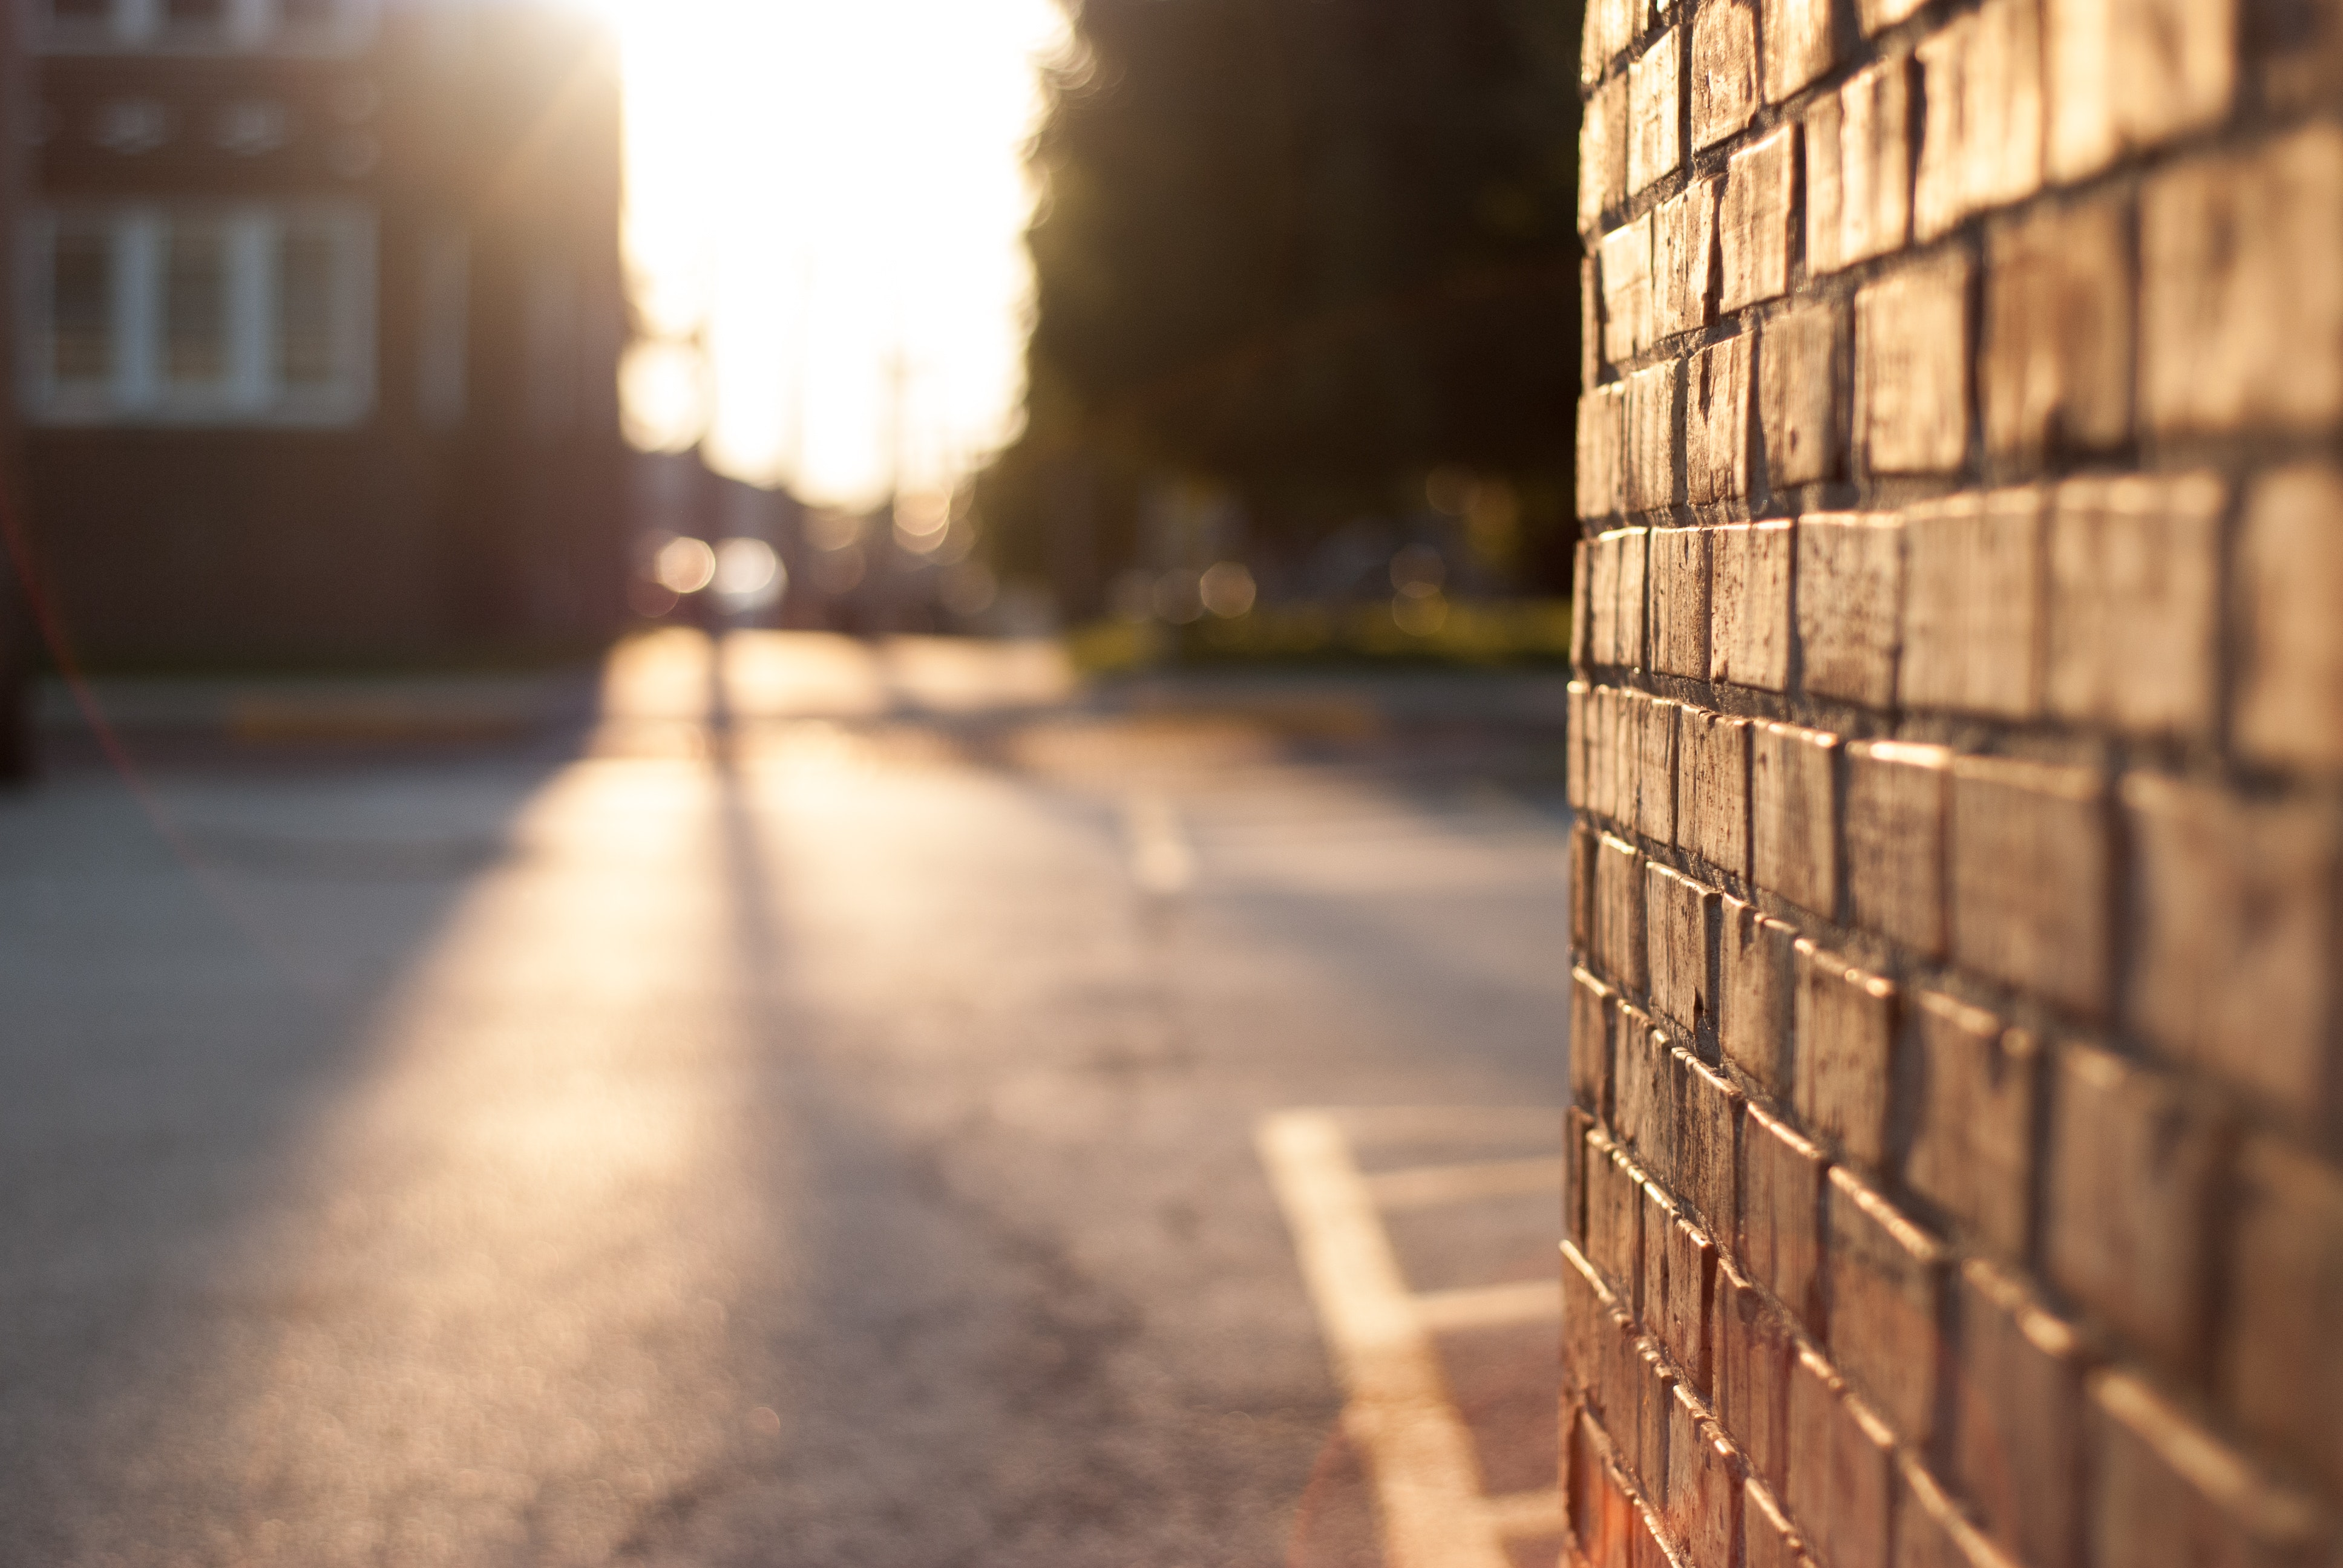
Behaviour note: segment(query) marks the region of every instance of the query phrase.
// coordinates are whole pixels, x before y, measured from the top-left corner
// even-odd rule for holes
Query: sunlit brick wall
[[[1564,1468],[1576,1552],[1599,1568],[2332,1564],[2343,1498],[2343,1173],[2336,1038],[2343,791],[2343,4],[2336,0],[1590,0],[1582,209],[1588,255],[1572,800],[1578,809]]]

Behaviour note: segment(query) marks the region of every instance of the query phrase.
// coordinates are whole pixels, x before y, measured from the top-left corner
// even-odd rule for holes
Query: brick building
[[[1573,799],[1579,809],[1563,1473],[1577,1553],[1587,1563],[1932,1568],[2334,1563],[2343,1508],[2343,1122],[2336,1028],[2343,815],[2343,8],[2203,0],[1594,0],[1586,26],[1582,219],[1588,249]]]
[[[34,189],[20,238],[18,401],[27,425],[25,488],[45,591],[68,638],[98,662],[378,657],[455,645],[570,643],[605,634],[621,612],[626,567],[625,476],[614,380],[627,326],[618,257],[618,86],[608,40],[578,8],[490,0],[24,0],[20,18],[33,64]]]

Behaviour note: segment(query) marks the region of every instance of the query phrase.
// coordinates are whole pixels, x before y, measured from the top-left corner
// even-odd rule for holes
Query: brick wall
[[[1581,211],[1588,256],[1572,798],[1578,809],[1563,1479],[1577,1553],[1599,1568],[1902,1568],[2335,1564],[2343,1504],[2343,1076],[2336,1043],[2343,809],[2343,6],[2333,0],[1589,0]]]

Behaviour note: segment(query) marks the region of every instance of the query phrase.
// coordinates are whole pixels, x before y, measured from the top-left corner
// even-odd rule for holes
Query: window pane
[[[225,380],[228,367],[227,259],[226,236],[217,227],[197,225],[174,225],[168,240],[165,280],[165,373],[170,382],[182,385],[212,385]]]
[[[114,252],[110,235],[104,230],[65,230],[58,233],[54,250],[51,309],[52,375],[59,383],[104,384],[112,380],[115,360],[113,320]]]
[[[290,389],[332,385],[337,373],[334,310],[337,247],[331,233],[295,227],[285,232],[279,246],[277,310],[277,373],[281,384]]]

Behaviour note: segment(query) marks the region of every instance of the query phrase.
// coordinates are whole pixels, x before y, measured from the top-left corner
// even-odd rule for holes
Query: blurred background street
[[[1330,1332],[1257,1143],[1271,1118],[1332,1107],[1425,1325],[1514,1563],[1553,1561],[1554,1130],[1564,1091],[1566,878],[1556,677],[1336,672],[1076,679],[1058,645],[665,630],[623,642],[603,668],[489,679],[112,680],[93,696],[121,727],[110,756],[60,684],[46,689],[47,786],[0,804],[0,1563],[1363,1563],[1379,1561],[1367,1457],[1343,1435]]]

